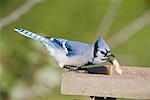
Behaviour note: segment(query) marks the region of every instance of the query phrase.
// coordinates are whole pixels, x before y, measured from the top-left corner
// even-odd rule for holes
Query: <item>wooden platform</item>
[[[123,70],[123,74],[121,75],[112,75],[96,74],[80,73],[74,72],[70,72],[62,73],[61,84],[61,94],[70,95],[77,95],[88,96],[107,97],[127,98],[134,99],[150,99],[150,68],[136,67],[122,66]]]

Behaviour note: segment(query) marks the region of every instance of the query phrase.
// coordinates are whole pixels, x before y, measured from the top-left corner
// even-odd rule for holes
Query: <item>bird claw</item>
[[[70,68],[69,71],[76,71],[76,69]]]
[[[71,71],[78,72],[83,71],[87,71],[87,68],[78,67],[74,67],[66,66],[64,68],[68,69],[69,73]]]
[[[72,67],[67,66],[63,67],[69,70],[69,72],[72,71],[77,71],[77,69]]]

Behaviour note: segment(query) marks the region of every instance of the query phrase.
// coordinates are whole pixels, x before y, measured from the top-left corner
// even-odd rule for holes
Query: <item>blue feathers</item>
[[[101,36],[99,36],[97,40],[98,44],[98,48],[102,48],[108,50],[106,51],[110,51],[110,48]]]
[[[60,47],[63,48],[63,42],[66,42],[59,38],[52,38],[50,39],[59,49]]]
[[[19,33],[25,36],[38,41],[45,43],[47,43],[47,39],[44,37],[36,34],[27,30],[26,30],[19,28],[15,28],[14,30]]]
[[[67,53],[66,56],[71,57],[73,57],[76,53],[73,51],[71,51]]]
[[[58,48],[62,49],[66,52],[66,56],[71,57],[74,55],[75,55],[75,53],[72,49],[70,44],[69,41],[59,38],[50,38],[50,39],[54,45]]]
[[[77,53],[73,50],[72,50],[71,46],[68,40],[65,44],[66,48],[68,52],[66,55],[69,57],[71,57],[75,55]]]
[[[105,49],[108,53],[110,50],[110,49],[106,42],[104,40],[101,36],[99,36],[95,44],[94,45],[94,57],[97,57],[97,52],[101,49]]]

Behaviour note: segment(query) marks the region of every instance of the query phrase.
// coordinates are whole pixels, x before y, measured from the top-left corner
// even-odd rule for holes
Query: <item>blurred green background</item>
[[[85,42],[91,44],[95,42],[97,36],[102,35],[111,47],[113,53],[115,54],[121,65],[125,65],[138,66],[145,67],[150,66],[149,59],[150,61],[150,20],[146,19],[149,17],[150,18],[150,0],[0,0],[0,66],[0,100],[70,100],[74,99],[89,100],[89,97],[69,96],[60,95],[60,75],[63,71],[63,69],[59,69],[56,63],[52,57],[48,53],[46,49],[39,43],[35,41],[25,37],[13,31],[14,28],[17,27],[24,28],[44,36],[55,37],[60,37],[66,39]],[[115,46],[111,45],[114,41],[109,42],[113,37],[118,35],[120,31],[131,31],[133,35],[129,36],[126,40],[119,44]],[[137,24],[133,24],[133,26],[142,27],[138,30],[134,32],[135,29],[131,27],[130,30],[123,30],[139,18],[141,18],[147,12],[147,16],[143,17],[142,21]],[[128,34],[122,34],[120,40]],[[15,13],[13,12],[20,9],[21,8],[20,12]],[[105,32],[104,28],[107,28]],[[14,13],[13,16],[10,15]],[[108,29],[107,27],[110,25]],[[142,23],[143,21],[144,25]]]

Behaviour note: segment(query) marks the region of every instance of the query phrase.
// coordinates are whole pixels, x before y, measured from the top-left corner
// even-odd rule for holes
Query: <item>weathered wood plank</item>
[[[93,74],[82,73],[70,72],[62,73],[61,86],[61,92],[62,94],[71,95],[78,95],[89,96],[108,97],[128,98],[135,99],[150,99],[150,68],[136,67],[131,67],[123,66],[123,74],[121,75],[111,75]]]

